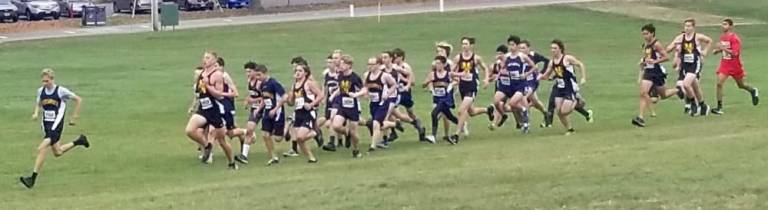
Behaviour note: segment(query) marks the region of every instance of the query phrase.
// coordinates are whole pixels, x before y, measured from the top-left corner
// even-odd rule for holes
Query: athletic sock
[[[37,172],[33,172],[31,176],[32,179],[36,179],[36,178],[38,174]]]
[[[336,142],[336,136],[332,135],[329,137],[329,143],[330,145],[334,145],[336,144],[335,140]]]
[[[292,149],[293,151],[298,153],[298,143],[296,141],[292,141]]]
[[[583,108],[585,107],[577,107],[574,109],[585,117],[588,117],[589,115],[588,111],[585,109]]]
[[[243,143],[242,147],[241,151],[242,150],[241,154],[246,157],[248,157],[249,149],[250,149],[250,145],[248,144],[244,144]]]
[[[717,109],[722,109],[722,100],[718,100],[717,103]]]

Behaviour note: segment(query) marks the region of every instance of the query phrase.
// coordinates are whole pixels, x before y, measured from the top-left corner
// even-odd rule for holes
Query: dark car
[[[188,11],[193,10],[213,10],[214,8],[214,0],[176,0],[176,2],[179,6],[179,9]]]
[[[94,6],[94,3],[89,0],[57,0],[58,3],[60,8],[60,12],[62,16],[68,17],[72,17],[81,16],[83,11],[83,7],[86,6]]]
[[[12,22],[17,22],[18,20],[18,16],[17,12],[18,8],[8,0],[0,0],[0,20],[1,22],[5,22],[9,20]]]

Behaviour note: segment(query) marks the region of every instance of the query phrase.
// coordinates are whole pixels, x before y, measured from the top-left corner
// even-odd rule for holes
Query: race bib
[[[264,100],[265,104],[265,107],[264,108],[268,110],[273,108],[273,105],[272,100],[266,99],[268,100]]]
[[[442,97],[447,95],[447,91],[446,88],[434,88],[433,91],[433,95],[438,97]]]
[[[510,78],[506,77],[500,77],[499,80],[500,84],[505,85],[511,85],[511,83]]]
[[[200,98],[199,101],[202,109],[208,109],[212,108],[213,105],[211,99],[207,97],[203,98]]]
[[[686,54],[684,54],[683,57],[683,62],[688,63],[693,63],[695,59],[695,58],[694,54],[690,53]]]
[[[295,105],[296,109],[302,109],[304,107],[305,103],[304,98],[302,97],[300,97],[295,99]]]
[[[50,122],[51,121],[55,121],[56,117],[56,112],[54,111],[43,111],[43,120],[46,121]]]
[[[654,69],[655,68],[655,64],[645,64],[645,69]]]
[[[722,58],[722,59],[727,60],[733,59],[732,58],[732,54],[725,51],[723,51]],[[727,49],[731,49],[730,44],[730,42],[722,41],[721,44],[723,46]]]
[[[380,101],[380,97],[379,93],[369,93],[369,95],[371,102],[378,102]]]
[[[342,97],[342,107],[345,108],[354,108],[355,106],[355,102],[354,98],[350,97]]]
[[[462,78],[462,80],[469,81],[473,80],[474,79],[473,74],[469,73],[465,73],[465,74]]]
[[[565,88],[565,81],[561,78],[557,78],[558,79],[555,79],[557,89],[558,88]]]
[[[251,106],[252,109],[256,109],[259,108],[259,104],[257,103],[252,103]]]
[[[517,71],[510,71],[509,73],[509,77],[514,80],[520,80],[521,78],[521,74]]]

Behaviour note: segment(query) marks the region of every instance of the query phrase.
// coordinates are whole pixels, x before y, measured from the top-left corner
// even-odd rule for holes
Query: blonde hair
[[[449,43],[445,41],[441,41],[436,43],[436,47],[438,47],[444,49],[446,52],[446,56],[450,56],[451,52],[453,48],[453,46]]]
[[[41,76],[46,76],[52,79],[54,78],[54,70],[51,68],[44,68],[41,73]]]
[[[353,57],[351,55],[345,54],[343,56],[342,54],[341,61],[344,62],[345,64],[352,65],[353,65],[354,61]]]

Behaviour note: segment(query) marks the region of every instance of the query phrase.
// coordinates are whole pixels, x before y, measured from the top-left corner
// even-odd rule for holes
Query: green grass
[[[636,65],[641,41],[639,27],[647,21],[565,7],[536,7],[523,9],[508,9],[385,17],[380,25],[372,18],[348,19],[214,28],[163,33],[87,37],[3,44],[0,49],[2,99],[0,106],[3,121],[0,172],[0,202],[2,209],[397,209],[698,209],[766,209],[768,164],[765,120],[768,113],[762,106],[752,107],[746,94],[735,88],[730,80],[726,90],[727,115],[692,118],[684,116],[677,100],[663,101],[657,108],[660,117],[648,118],[649,128],[637,129],[628,124],[637,109]],[[195,145],[183,135],[190,93],[191,71],[199,62],[203,49],[214,49],[225,57],[239,84],[245,84],[239,65],[250,59],[265,63],[283,83],[289,81],[289,58],[300,54],[308,58],[317,71],[329,51],[340,47],[357,58],[356,69],[362,69],[361,61],[383,50],[401,46],[421,79],[433,54],[433,42],[446,39],[456,44],[462,35],[478,36],[477,50],[489,60],[493,50],[511,32],[532,40],[535,48],[545,52],[552,37],[566,40],[568,52],[580,57],[588,66],[589,80],[582,91],[597,115],[597,122],[588,125],[577,115],[571,116],[579,133],[565,138],[561,125],[524,135],[509,127],[489,133],[484,115],[472,120],[472,136],[458,146],[417,144],[411,129],[391,149],[353,161],[348,150],[331,153],[316,150],[321,163],[308,166],[303,158],[288,159],[275,168],[262,166],[266,158],[261,144],[255,144],[251,153],[252,163],[235,172],[227,171],[219,150],[214,165],[201,165],[196,159]],[[40,135],[38,123],[29,121],[41,68],[50,66],[57,70],[57,81],[85,97],[80,126],[66,128],[63,139],[72,139],[81,131],[91,136],[93,146],[86,150],[78,148],[60,159],[49,157],[34,190],[23,189],[17,182],[17,176],[29,174]],[[743,57],[752,84],[762,86],[768,78],[760,72],[768,63],[765,58],[767,28],[760,26],[739,27],[745,45]],[[708,102],[714,104],[713,72],[718,59],[707,58],[702,81]],[[417,112],[427,121],[430,101],[425,91],[416,91]],[[677,24],[659,22],[659,37],[667,42],[678,30]],[[482,91],[478,104],[485,105],[490,101],[490,91]],[[716,36],[717,28],[702,28],[703,32]],[[547,96],[547,81],[540,96]],[[533,118],[537,124],[542,117],[536,113]],[[239,124],[246,118],[241,110]]]
[[[653,0],[660,5],[681,9],[684,10],[717,14],[725,16],[731,16],[752,18],[765,21],[768,21],[768,14],[762,9],[757,8],[768,8],[768,1],[756,0]]]

